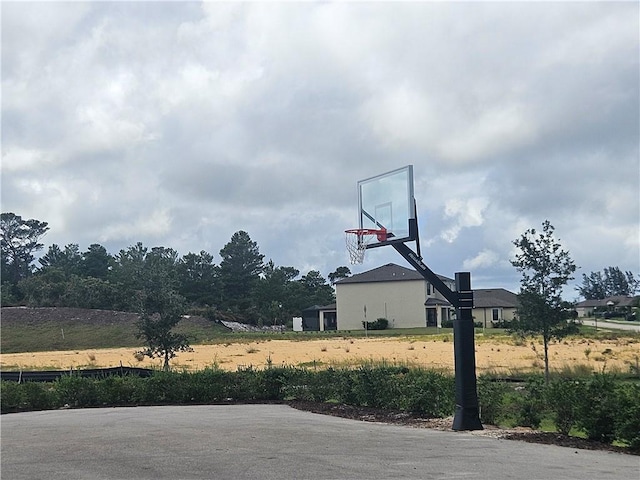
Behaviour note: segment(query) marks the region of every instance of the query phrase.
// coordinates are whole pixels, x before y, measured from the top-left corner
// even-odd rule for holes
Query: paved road
[[[1,419],[1,479],[55,480],[132,479],[140,480],[215,479],[233,480],[336,479],[375,480],[390,479],[581,479],[621,479],[638,480],[640,476],[640,457],[607,452],[589,451],[489,438],[466,432],[447,432],[357,421],[299,411],[284,405],[240,405],[228,406],[145,407],[48,411],[4,415]]]
[[[620,323],[616,322],[609,322],[602,320],[598,320],[597,323],[593,320],[582,320],[583,325],[596,326],[603,329],[612,330],[620,330],[633,331],[640,332],[640,324],[637,322]]]

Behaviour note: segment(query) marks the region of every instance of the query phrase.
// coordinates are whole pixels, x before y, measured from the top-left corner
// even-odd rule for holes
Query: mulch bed
[[[420,428],[428,428],[446,431],[452,431],[453,417],[445,418],[424,418],[419,415],[366,407],[358,407],[348,405],[303,401],[288,402],[291,407],[309,412],[336,416],[356,420],[392,424]],[[497,438],[560,446],[579,449],[607,451],[635,455],[640,455],[640,450],[632,451],[628,449],[590,440],[549,432],[543,432],[521,427],[513,429],[503,429],[490,425],[485,425],[485,430],[473,432],[475,434]]]

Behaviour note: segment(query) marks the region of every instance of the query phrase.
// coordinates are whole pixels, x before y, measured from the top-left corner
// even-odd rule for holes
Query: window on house
[[[499,321],[500,319],[500,309],[496,308],[495,307],[492,311],[492,320],[495,321]]]
[[[428,296],[430,296],[432,293],[431,285],[428,281],[426,284],[426,291]]]

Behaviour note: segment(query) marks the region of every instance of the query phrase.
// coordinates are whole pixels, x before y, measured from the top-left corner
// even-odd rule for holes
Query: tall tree
[[[179,286],[178,289],[179,293],[185,297],[189,303],[195,306],[217,306],[220,301],[220,295],[217,277],[217,268],[213,261],[213,256],[207,252],[203,250],[199,254],[191,253],[184,255],[177,265],[178,279]]]
[[[244,231],[235,232],[231,239],[220,251],[221,261],[219,269],[219,276],[223,292],[223,306],[232,310],[243,312],[249,308],[254,290],[259,280],[259,276],[263,269],[263,263],[264,255],[260,254],[257,243],[252,241],[248,233]]]
[[[329,282],[333,285],[338,281],[342,279],[347,278],[352,274],[349,268],[345,266],[340,266],[333,272],[328,275]]]
[[[576,288],[579,292],[586,300],[603,299],[607,297],[607,293],[605,283],[601,272],[592,272],[587,276],[586,274],[582,274],[582,284]]]
[[[141,242],[137,242],[136,244],[120,251],[114,258],[114,266],[108,277],[117,289],[119,293],[118,297],[119,301],[114,307],[128,311],[137,311],[136,294],[142,290],[144,286],[145,262],[147,256],[148,250]]]
[[[307,300],[309,303],[305,306],[310,306],[315,304],[320,305],[324,305],[329,304],[335,301],[335,295],[333,289],[326,281],[319,271],[311,270],[305,275],[299,281],[307,294]]]
[[[623,272],[619,267],[613,267],[604,268],[606,291],[607,289],[608,296],[633,296],[636,292],[640,281],[636,279],[631,271],[627,271]]]
[[[39,243],[40,239],[49,230],[48,223],[33,219],[23,220],[21,216],[11,213],[1,213],[0,218],[1,239],[0,244],[2,279],[14,285],[31,274],[33,270],[32,263],[34,259],[34,253],[43,248],[43,244]]]
[[[88,250],[82,254],[81,272],[84,277],[91,277],[99,279],[106,279],[113,266],[113,257],[107,252],[106,248],[99,244],[91,244],[88,248]]]
[[[587,300],[602,299],[613,296],[633,296],[637,292],[640,285],[640,280],[636,279],[634,275],[631,271],[623,271],[618,267],[610,267],[605,268],[603,272],[591,272],[587,277],[586,273],[582,275],[582,285],[577,287],[578,292]]]
[[[549,367],[548,346],[551,338],[561,338],[576,330],[575,324],[568,321],[570,317],[566,304],[561,297],[563,287],[571,280],[576,267],[569,254],[554,236],[554,227],[546,219],[542,224],[542,232],[538,232],[533,228],[528,230],[513,242],[518,251],[511,263],[521,274],[521,288],[518,296],[520,305],[517,311],[517,317],[512,323],[512,330],[524,334],[537,334],[542,335],[544,348],[545,380],[549,380]]]
[[[271,324],[280,323],[287,317],[293,316],[295,309],[291,301],[290,286],[294,279],[299,275],[299,271],[292,267],[276,267],[271,259],[264,267],[253,296],[256,307],[263,323]]]
[[[81,255],[78,244],[67,244],[63,250],[56,244],[52,244],[49,248],[46,254],[41,257],[38,261],[41,265],[43,270],[56,269],[60,270],[67,277],[73,274],[79,274],[82,261],[82,255]]]

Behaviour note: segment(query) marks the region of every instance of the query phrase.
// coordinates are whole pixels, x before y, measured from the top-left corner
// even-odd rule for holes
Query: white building
[[[389,322],[389,328],[410,328],[430,326],[441,326],[442,321],[450,319],[454,307],[421,276],[417,271],[391,263],[341,280],[335,283],[336,290],[337,330],[357,330],[363,328],[363,321],[371,322],[385,317]],[[437,275],[452,291],[456,284],[453,279]]]

